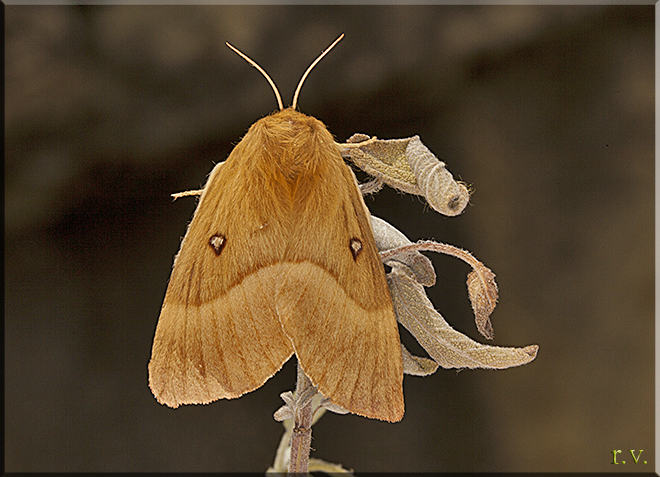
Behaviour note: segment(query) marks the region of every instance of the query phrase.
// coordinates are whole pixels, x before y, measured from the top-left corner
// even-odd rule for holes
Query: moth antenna
[[[316,64],[344,37],[344,34],[341,34],[327,49],[323,51],[320,55],[308,68],[302,77],[295,91],[292,103],[292,109],[295,109],[297,104],[297,99],[300,92],[302,86],[307,76]]]
[[[267,80],[275,93],[278,104],[280,110],[284,109],[281,97],[279,92],[276,86],[273,81],[265,71],[255,62],[236,48],[227,42],[225,44],[245,60],[252,66],[256,68]]]

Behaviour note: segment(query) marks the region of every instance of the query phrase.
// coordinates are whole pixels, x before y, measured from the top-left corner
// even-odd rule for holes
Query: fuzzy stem
[[[453,256],[462,260],[469,264],[474,269],[476,269],[483,265],[473,256],[467,251],[451,245],[429,241],[420,241],[420,242],[395,248],[387,251],[380,252],[380,257],[383,262],[391,258],[404,253],[418,251],[433,251]]]
[[[304,474],[308,473],[309,456],[311,447],[312,404],[311,400],[301,409],[294,414],[294,427],[292,432],[290,460],[288,476]],[[297,375],[297,381],[295,394],[297,399],[304,394],[306,390],[313,386],[298,362]]]

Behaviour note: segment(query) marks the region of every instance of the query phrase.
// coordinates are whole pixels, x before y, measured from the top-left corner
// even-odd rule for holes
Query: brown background
[[[169,193],[199,188],[214,164],[224,159],[252,122],[275,109],[275,99],[265,79],[223,45],[228,40],[260,63],[277,83],[286,103],[307,65],[343,31],[347,37],[314,69],[300,95],[300,109],[323,120],[341,142],[357,131],[388,139],[419,135],[457,177],[473,185],[473,200],[461,217],[449,218],[434,213],[420,199],[385,190],[367,202],[373,213],[391,222],[412,239],[432,238],[470,250],[497,274],[501,300],[493,315],[496,346],[541,345],[536,362],[503,371],[442,370],[427,378],[405,377],[406,416],[399,424],[389,424],[352,416],[327,415],[314,427],[314,455],[362,471],[650,471],[654,470],[654,6],[465,6],[27,7],[6,7],[6,157],[5,168],[6,362],[5,455],[7,471],[264,471],[271,463],[283,428],[270,417],[281,404],[278,394],[294,387],[294,361],[257,391],[235,400],[171,410],[157,403],[146,386],[151,343],[173,258],[196,203],[193,198],[172,202]],[[478,340],[465,287],[466,265],[446,256],[432,256],[440,278],[429,294],[435,306],[455,328]],[[611,465],[613,449],[644,449],[639,463]]]

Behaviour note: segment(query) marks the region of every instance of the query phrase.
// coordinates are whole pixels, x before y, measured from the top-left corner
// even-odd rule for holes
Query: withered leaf
[[[294,417],[294,412],[295,402],[293,393],[290,391],[279,394],[285,403],[285,405],[281,407],[275,412],[273,416],[275,420],[280,422]]]
[[[488,268],[480,264],[477,268],[469,273],[467,279],[467,286],[469,296],[475,316],[475,320],[478,331],[485,337],[489,339],[493,339],[493,328],[490,320],[490,316],[496,306],[498,297],[498,289],[494,278],[495,274]]]
[[[493,330],[490,320],[490,316],[497,303],[498,291],[494,273],[480,262],[471,254],[466,251],[451,245],[429,241],[424,241],[409,245],[401,245],[397,248],[379,252],[382,260],[386,263],[396,257],[416,251],[433,251],[453,256],[461,259],[473,267],[473,271],[468,274],[467,283],[469,296],[475,316],[475,323],[480,333],[488,339],[493,339]],[[406,267],[400,267],[399,271],[410,275],[410,270]],[[400,261],[404,265],[409,265],[404,262]]]
[[[385,261],[386,264],[391,261],[399,262],[407,266],[407,270],[411,271],[414,279],[419,283],[427,287],[434,286],[436,279],[436,275],[431,260],[419,252],[415,251],[404,252]],[[373,215],[371,217],[371,223],[376,245],[379,251],[386,251],[413,244],[404,234],[387,222]]]
[[[403,139],[381,140],[362,134],[355,134],[344,144],[338,144],[344,157],[348,157],[358,167],[374,177],[401,191],[425,197],[431,207],[444,215],[455,216],[463,211],[469,200],[469,191],[465,185],[456,181],[440,160],[423,144],[418,136]]]
[[[405,347],[402,343],[401,345],[403,364],[403,368],[404,374],[419,376],[426,376],[434,373],[438,369],[438,364],[434,361],[430,359],[412,355]]]
[[[528,363],[536,357],[538,346],[532,345],[522,348],[488,346],[477,342],[453,329],[433,307],[422,286],[416,283],[401,269],[405,265],[393,264],[392,270],[388,275],[388,282],[398,321],[413,335],[434,361],[444,368],[470,368],[503,369]]]

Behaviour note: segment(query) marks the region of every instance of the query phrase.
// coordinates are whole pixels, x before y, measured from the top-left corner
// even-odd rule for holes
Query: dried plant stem
[[[308,474],[309,456],[311,448],[312,420],[313,419],[311,398],[308,403],[294,413],[294,425],[291,438],[291,450],[289,468],[288,472],[289,476],[296,474]],[[297,373],[296,398],[305,395],[312,386],[311,382],[298,363]]]
[[[203,193],[203,189],[199,189],[201,190],[194,190],[186,191],[178,193],[171,194],[171,196],[174,200],[178,199],[182,197],[191,196],[199,196]]]
[[[467,251],[451,245],[429,241],[421,241],[414,244],[398,247],[394,249],[382,252],[380,252],[380,257],[383,262],[397,255],[409,252],[420,251],[433,251],[453,256],[464,261],[476,269],[483,265],[472,255]]]

